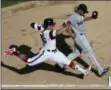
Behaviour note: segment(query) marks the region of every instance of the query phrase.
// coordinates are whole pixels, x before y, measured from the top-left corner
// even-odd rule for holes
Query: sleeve
[[[74,15],[70,16],[67,20],[71,22],[72,26],[75,26],[77,23],[77,17],[78,19],[77,15]]]
[[[73,20],[71,15],[69,18],[64,21],[65,24],[72,25],[73,24]]]
[[[56,37],[56,30],[51,30],[49,34],[49,35],[51,39],[55,39]]]
[[[71,21],[69,20],[65,20],[65,23],[71,25]]]

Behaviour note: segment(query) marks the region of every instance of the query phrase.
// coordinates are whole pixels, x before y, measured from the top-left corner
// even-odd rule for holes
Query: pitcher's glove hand
[[[91,18],[93,19],[97,19],[98,17],[98,11],[93,11],[92,14]]]

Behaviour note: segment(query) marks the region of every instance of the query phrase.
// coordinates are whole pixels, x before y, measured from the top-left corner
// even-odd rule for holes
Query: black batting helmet
[[[50,25],[54,26],[56,24],[53,19],[54,18],[46,18],[44,21],[44,27],[45,29]]]

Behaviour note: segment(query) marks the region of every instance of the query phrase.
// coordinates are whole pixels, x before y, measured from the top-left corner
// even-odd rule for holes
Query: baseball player
[[[41,38],[44,43],[43,46],[40,51],[39,54],[31,58],[27,57],[29,56],[24,55],[19,52],[14,48],[8,49],[9,50],[5,51],[5,55],[14,55],[18,57],[23,61],[26,62],[27,65],[32,66],[39,64],[49,59],[49,60],[54,61],[58,63],[60,63],[68,66],[74,70],[76,70],[80,72],[82,72],[80,73],[84,76],[88,75],[89,71],[90,71],[91,67],[88,68],[88,70],[86,70],[82,68],[78,65],[74,64],[72,61],[67,59],[65,55],[60,52],[56,47],[56,35],[59,35],[60,34],[67,29],[68,29],[67,27],[65,28],[58,29],[57,31],[54,29],[55,23],[52,18],[46,18],[44,21],[43,28],[44,26],[44,30],[41,30],[41,29],[40,25],[38,25],[35,23],[31,23],[31,26],[32,28],[37,30],[38,28],[40,31]]]
[[[77,7],[76,8],[75,12],[71,15],[70,16],[65,22],[64,25],[63,23],[64,28],[67,23],[69,24],[69,22],[71,26],[70,30],[67,30],[67,31],[73,38],[76,44],[81,48],[83,53],[85,53],[88,57],[90,61],[96,68],[98,72],[98,76],[100,77],[102,76],[109,71],[109,67],[104,69],[99,63],[96,59],[96,57],[91,46],[88,41],[87,38],[84,25],[84,21],[92,20],[93,19],[97,19],[98,17],[98,12],[96,11],[92,12],[92,16],[88,17],[85,17],[85,14],[88,13],[87,6],[85,4],[81,4]],[[79,53],[78,49],[74,48],[74,51],[70,54],[68,56],[69,60],[73,60],[74,59],[80,55],[80,51]],[[62,68],[65,66],[59,63],[58,65]]]

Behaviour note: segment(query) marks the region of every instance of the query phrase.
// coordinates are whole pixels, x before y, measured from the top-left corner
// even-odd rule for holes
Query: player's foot
[[[12,48],[7,50],[4,52],[4,55],[10,55],[10,56],[14,55],[14,52],[16,52],[16,48]]]
[[[89,76],[88,75],[91,69],[91,66],[89,66],[88,70],[87,68],[85,72],[78,75],[77,77],[82,78],[80,79],[84,79],[85,76]]]
[[[103,72],[99,75],[97,76],[101,77],[106,74],[109,70],[111,68],[107,67],[109,68],[105,68]]]
[[[85,69],[87,70],[83,73],[85,77],[86,76],[89,74],[89,73],[91,69],[91,67],[90,65],[88,69]]]

